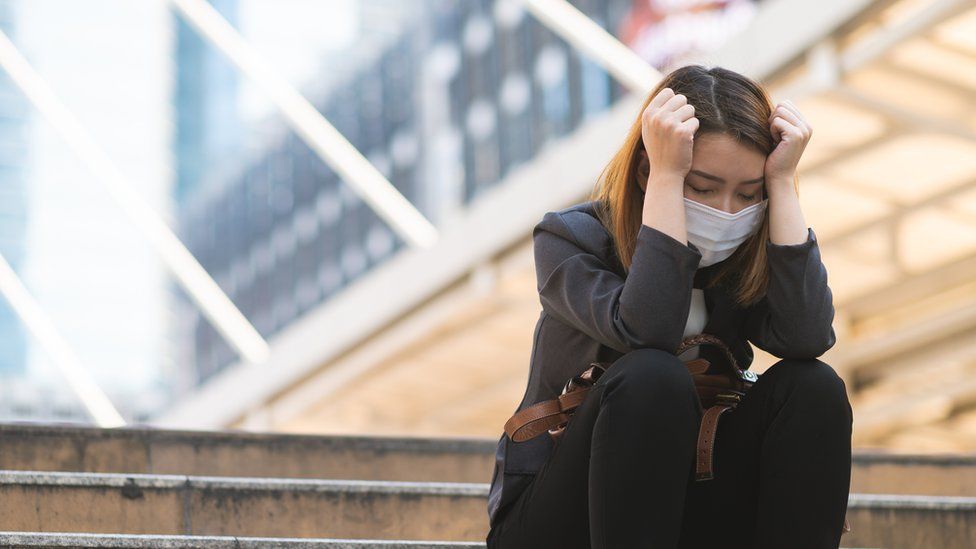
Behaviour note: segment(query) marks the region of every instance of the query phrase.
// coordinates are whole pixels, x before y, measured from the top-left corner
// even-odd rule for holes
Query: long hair
[[[613,238],[615,250],[625,272],[629,271],[639,230],[642,223],[643,197],[639,184],[640,152],[643,148],[641,114],[660,90],[669,87],[677,94],[683,94],[694,108],[700,124],[695,136],[710,132],[724,134],[768,157],[774,148],[774,143],[767,121],[774,108],[764,88],[741,74],[719,67],[708,68],[695,64],[678,68],[666,75],[646,97],[620,148],[602,171],[589,200],[597,200],[597,214]],[[769,278],[766,249],[769,233],[769,209],[766,208],[760,227],[727,258],[709,280],[708,285],[727,284],[737,305],[744,307],[756,302],[765,294]],[[798,179],[794,177],[794,188],[798,191]]]

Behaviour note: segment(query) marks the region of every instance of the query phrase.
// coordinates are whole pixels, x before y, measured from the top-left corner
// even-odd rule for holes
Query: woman
[[[796,548],[837,548],[845,521],[851,470],[852,411],[843,379],[818,357],[834,345],[832,296],[813,229],[807,226],[799,206],[796,173],[798,161],[811,135],[811,127],[789,100],[774,108],[762,87],[734,71],[691,65],[670,72],[648,96],[623,145],[604,170],[592,200],[544,215],[533,232],[538,287],[542,309],[534,336],[528,385],[517,411],[559,395],[566,380],[596,361],[613,362],[577,409],[557,444],[546,434],[518,443],[501,434],[489,497],[488,548]],[[723,415],[716,435],[712,480],[694,480],[696,441],[703,411],[684,360],[698,356],[721,361],[715,347],[698,346],[679,357],[673,354],[683,337],[705,331],[727,344],[743,369],[754,359],[749,342],[781,359],[764,372],[735,409]]]

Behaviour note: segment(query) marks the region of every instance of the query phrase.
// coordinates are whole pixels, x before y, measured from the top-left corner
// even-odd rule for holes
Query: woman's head
[[[666,87],[686,97],[688,103],[694,106],[699,125],[694,141],[692,167],[684,182],[684,197],[717,209],[735,213],[766,198],[762,177],[766,158],[775,147],[768,120],[774,108],[766,92],[759,84],[736,72],[719,67],[707,68],[700,65],[687,65],[667,74],[646,97],[620,149],[604,169],[592,197],[600,202],[599,214],[614,237],[615,246],[624,268],[628,270],[641,223],[645,188],[648,176],[654,167],[649,165],[642,137],[640,115],[659,91]],[[734,292],[738,304],[747,305],[764,295],[768,277],[765,248],[769,233],[767,212],[755,234],[738,247],[734,253],[720,265],[711,280],[713,284],[732,276],[737,282]]]

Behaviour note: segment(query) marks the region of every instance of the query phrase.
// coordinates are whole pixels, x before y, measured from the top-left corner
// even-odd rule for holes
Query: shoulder
[[[594,200],[583,202],[558,210],[547,212],[534,228],[533,234],[537,235],[541,231],[548,231],[575,243],[580,247],[591,252],[602,252],[609,249],[612,245],[612,239],[609,232],[597,216],[596,209],[598,203]]]

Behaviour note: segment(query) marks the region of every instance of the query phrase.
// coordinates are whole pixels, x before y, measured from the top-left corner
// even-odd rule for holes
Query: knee
[[[810,401],[817,403],[818,407],[832,408],[844,411],[852,421],[852,411],[845,381],[829,363],[815,359],[784,359],[777,362],[762,375],[780,378],[788,378],[790,384],[794,386],[794,391]]]
[[[617,385],[619,389],[643,399],[671,399],[691,394],[697,395],[692,377],[682,361],[675,355],[656,348],[642,348],[630,352],[619,358],[610,369],[607,375],[607,383]]]

